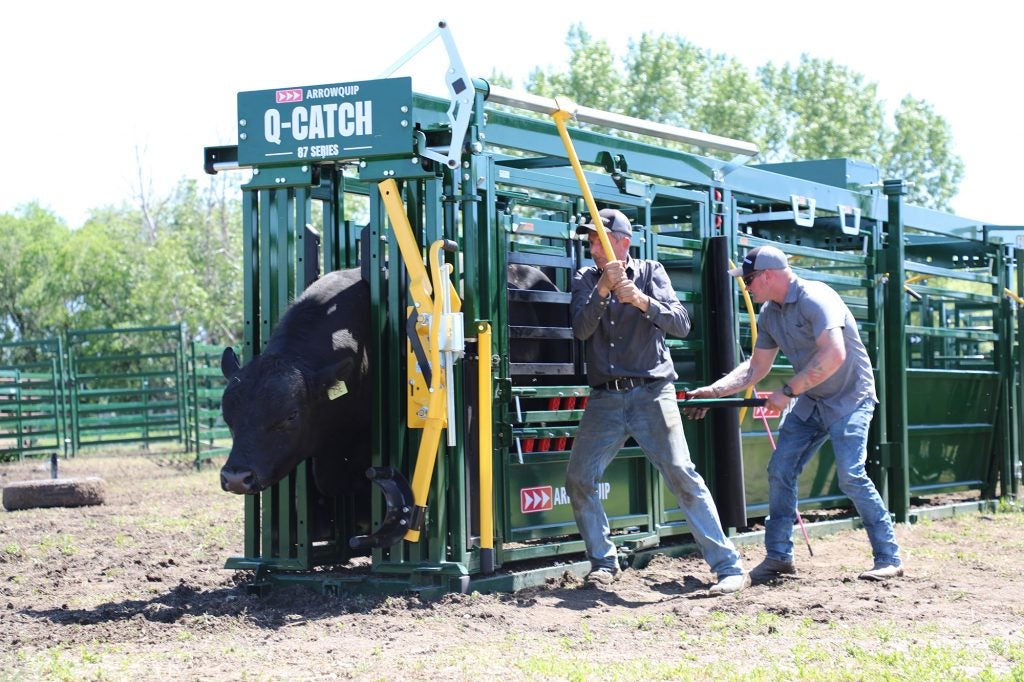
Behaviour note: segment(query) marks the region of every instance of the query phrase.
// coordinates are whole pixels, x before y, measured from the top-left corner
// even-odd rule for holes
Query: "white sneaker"
[[[745,572],[740,574],[724,576],[719,579],[718,582],[709,589],[709,596],[717,596],[739,592],[751,585],[751,579],[749,574]]]
[[[904,572],[902,565],[880,564],[876,563],[873,568],[860,574],[858,578],[866,580],[880,581],[903,576]]]

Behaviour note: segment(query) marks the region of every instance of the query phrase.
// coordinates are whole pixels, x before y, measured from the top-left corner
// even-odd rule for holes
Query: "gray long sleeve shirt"
[[[632,304],[619,302],[613,293],[606,300],[600,297],[596,287],[602,273],[596,266],[579,269],[573,280],[571,310],[573,332],[576,338],[586,341],[588,382],[592,386],[598,386],[618,378],[646,378],[675,380],[677,376],[670,354],[665,342],[666,336],[684,337],[690,332],[691,324],[687,312],[678,299],[663,265],[658,261],[630,259],[627,264],[627,276],[652,300],[646,314]]]

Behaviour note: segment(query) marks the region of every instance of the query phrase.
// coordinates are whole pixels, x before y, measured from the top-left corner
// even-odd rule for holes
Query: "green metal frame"
[[[695,324],[689,338],[668,340],[683,390],[710,382],[706,343],[711,321],[702,292],[706,240],[724,234],[736,261],[757,244],[776,244],[789,253],[797,273],[834,286],[856,315],[877,374],[879,398],[869,451],[869,470],[898,521],[914,520],[913,498],[939,492],[977,490],[988,498],[1018,494],[1022,433],[1020,340],[1024,323],[1002,289],[1024,290],[1018,256],[969,220],[905,205],[903,181],[886,181],[881,188],[858,181],[878,171],[845,159],[759,167],[743,166],[613,134],[574,129],[573,141],[596,202],[624,210],[639,226],[633,238],[634,255],[663,262]],[[567,306],[572,274],[590,261],[586,247],[573,232],[584,201],[553,122],[486,107],[484,85],[478,84],[462,165],[454,170],[416,155],[423,144],[443,146],[448,134],[447,101],[416,95],[405,105],[405,83],[374,83],[382,98],[373,108],[402,105],[405,117],[386,133],[397,137],[358,160],[288,161],[245,153],[254,178],[244,188],[245,361],[257,354],[302,282],[305,226],[321,203],[324,270],[361,264],[369,275],[372,304],[373,464],[412,473],[420,433],[407,425],[405,398],[407,276],[375,183],[390,178],[399,181],[409,222],[422,248],[443,237],[459,244],[459,255],[449,257],[463,302],[467,336],[479,321],[491,322],[494,333],[493,453],[496,566],[510,571],[525,560],[559,560],[583,552],[560,483],[586,395],[584,347],[564,327],[547,330],[552,360],[531,366],[512,363],[505,267],[514,262],[543,267],[564,292],[514,294],[538,305]],[[372,550],[370,575],[308,571],[348,561],[352,509],[334,499],[327,534],[310,530],[324,525],[305,464],[271,490],[246,500],[245,556],[229,559],[228,567],[255,569],[257,586],[287,580],[317,583],[322,589],[443,590],[482,584],[476,470],[472,389],[478,359],[470,336],[466,360],[456,366],[456,409],[449,426],[460,435],[455,446],[441,445],[421,541]],[[608,469],[606,506],[617,542],[629,557],[686,540],[688,526],[659,475],[635,446],[628,444]],[[771,453],[762,422],[751,413],[740,423],[748,516],[765,514],[768,494],[761,474]],[[836,484],[831,452],[827,446],[800,478],[801,508],[848,505]],[[715,450],[707,424],[686,424],[694,463],[709,482],[714,480]],[[370,207],[364,245],[344,213],[347,196],[363,197]],[[258,120],[270,90],[240,99],[240,120]],[[736,337],[749,353],[752,320],[736,296]],[[774,389],[794,372],[782,356],[761,388]],[[910,297],[904,284],[911,273],[930,277]],[[373,499],[373,523],[383,520],[383,501]],[[948,316],[958,320],[953,330],[935,322]],[[949,396],[937,401],[937,383]]]

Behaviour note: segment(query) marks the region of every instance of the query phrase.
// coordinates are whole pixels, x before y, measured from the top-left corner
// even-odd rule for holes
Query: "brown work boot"
[[[797,572],[793,561],[785,561],[769,558],[765,558],[763,561],[750,571],[750,577],[755,582],[761,583],[778,578],[783,575],[796,575]]]
[[[585,584],[593,586],[606,586],[610,585],[617,580],[621,572],[617,567],[610,568],[606,567],[597,567],[590,571],[584,579]]]
[[[865,580],[882,581],[903,576],[904,572],[902,564],[897,565],[877,563],[876,561],[873,568],[860,574],[858,577]]]

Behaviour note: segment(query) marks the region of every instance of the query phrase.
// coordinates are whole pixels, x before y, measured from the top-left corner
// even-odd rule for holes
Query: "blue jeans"
[[[823,424],[817,409],[808,420],[802,420],[792,412],[788,413],[780,429],[778,445],[768,464],[769,488],[769,516],[765,522],[765,541],[767,558],[784,561],[793,561],[792,531],[796,518],[798,494],[797,479],[809,460],[831,436],[839,488],[853,503],[863,523],[872,547],[874,559],[877,564],[900,565],[899,551],[889,513],[865,469],[869,428],[874,409],[873,400],[865,400],[849,415],[831,424]]]
[[[639,386],[623,393],[596,389],[591,394],[574,441],[567,471],[566,485],[579,531],[586,546],[588,558],[594,568],[615,566],[616,548],[609,536],[609,522],[598,494],[598,484],[608,465],[629,437],[633,437],[664,478],[686,515],[692,534],[711,570],[720,577],[743,573],[740,558],[732,542],[725,536],[714,502],[706,485],[692,463],[684,437],[682,421],[672,382],[662,380]]]

